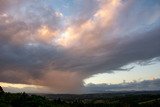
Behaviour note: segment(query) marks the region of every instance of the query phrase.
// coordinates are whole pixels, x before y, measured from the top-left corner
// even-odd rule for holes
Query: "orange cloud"
[[[98,34],[94,32],[98,32],[100,34],[102,30],[108,28],[106,27],[110,27],[115,16],[117,11],[117,9],[120,5],[120,0],[109,0],[109,3],[108,1],[106,2],[103,1],[103,2],[100,7],[94,15],[89,19],[79,24],[71,25],[63,31],[56,41],[57,41],[56,43],[62,46],[67,47],[76,46],[75,42],[76,43],[78,42],[82,43],[84,42],[82,38],[90,38],[86,41],[88,42],[92,42],[93,38],[91,40],[90,36],[94,37],[94,35],[99,36],[101,35],[96,35]],[[99,42],[94,40],[94,43]]]
[[[54,37],[58,35],[59,31],[55,30],[52,29],[45,25],[42,25],[37,31],[38,34],[37,35],[38,40],[42,41],[46,43],[51,43],[54,38]]]
[[[65,71],[66,72],[58,71],[53,71],[46,73],[42,78],[41,85],[51,86],[49,87],[52,88],[53,92],[60,92],[58,93],[65,92],[63,93],[78,91],[76,92],[80,91],[76,89],[80,89],[82,87],[83,83],[84,82],[82,82],[85,77],[81,75],[83,74],[76,72],[71,72],[67,71],[69,72]]]

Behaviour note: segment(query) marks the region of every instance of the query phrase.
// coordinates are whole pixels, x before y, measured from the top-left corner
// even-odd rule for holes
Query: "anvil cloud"
[[[69,16],[62,13],[53,8],[49,1],[41,0],[0,0],[0,82],[18,83],[47,86],[55,92],[75,92],[83,86],[83,80],[97,73],[111,73],[115,70],[123,69],[121,68],[128,64],[136,62],[144,62],[155,58],[159,58],[160,54],[160,1],[158,0],[116,0],[75,0],[74,2],[81,4],[85,4],[89,7],[87,8],[80,7],[77,12],[78,14]],[[88,8],[92,6],[92,9]],[[92,1],[92,3],[88,2]]]

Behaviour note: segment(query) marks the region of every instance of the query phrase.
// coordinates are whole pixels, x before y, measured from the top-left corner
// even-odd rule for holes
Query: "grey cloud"
[[[114,84],[109,84],[111,85],[105,84],[90,84],[86,86],[85,86],[84,90],[86,90],[83,92],[90,93],[104,93],[108,91],[146,91],[155,90],[153,91],[158,90],[160,90],[159,86],[160,84],[160,79],[156,79],[154,80],[145,80],[140,82],[136,82],[136,81],[128,83]]]
[[[66,69],[78,71],[81,70],[86,72],[87,73],[92,73],[90,74],[98,73],[109,72],[112,70],[116,70],[121,68],[121,67],[130,63],[144,61],[151,60],[152,58],[159,57],[160,55],[160,41],[159,43],[160,37],[160,29],[158,28],[152,31],[149,31],[143,34],[136,34],[131,37],[117,38],[119,39],[111,42],[117,42],[114,46],[113,48],[109,49],[108,50],[107,45],[112,45],[112,43],[110,44],[103,45],[94,50],[92,55],[89,51],[88,54],[90,55],[86,55],[87,53],[83,56],[83,55],[75,58],[73,54],[71,57],[69,55],[68,58],[68,62],[69,63],[65,64],[65,61],[61,64],[66,66],[61,66],[61,69],[64,70]],[[104,51],[101,53],[106,53],[104,54],[99,56],[95,56],[102,50]],[[135,38],[134,36],[140,36]],[[110,52],[109,54],[108,56],[108,52]],[[69,60],[69,59],[73,59],[71,60]]]

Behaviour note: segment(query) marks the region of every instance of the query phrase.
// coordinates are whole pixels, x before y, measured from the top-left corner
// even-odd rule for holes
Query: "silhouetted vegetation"
[[[63,95],[62,94],[61,99],[59,98],[52,99],[50,96],[48,98],[43,96],[33,95],[28,94],[24,93],[19,93],[15,94],[11,93],[0,92],[0,107],[160,107],[160,94],[137,94],[139,95],[129,94],[125,95],[123,94],[116,96],[111,94],[110,93],[111,97],[99,97],[99,95],[97,94],[84,95],[86,96],[84,98],[80,97],[81,95],[76,95],[79,96],[79,97],[69,95],[65,95],[69,97],[68,98],[71,96],[71,98],[70,99],[62,99]],[[92,96],[90,97],[87,96]],[[105,96],[105,94],[103,95]],[[95,96],[97,95],[97,97]],[[93,97],[94,96],[96,97]]]

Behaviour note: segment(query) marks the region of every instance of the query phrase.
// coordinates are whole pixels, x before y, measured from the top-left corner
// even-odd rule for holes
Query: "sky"
[[[23,91],[31,93],[92,93],[112,91],[145,90],[160,90],[160,16],[160,0],[0,0],[0,85],[8,92],[23,92]]]

